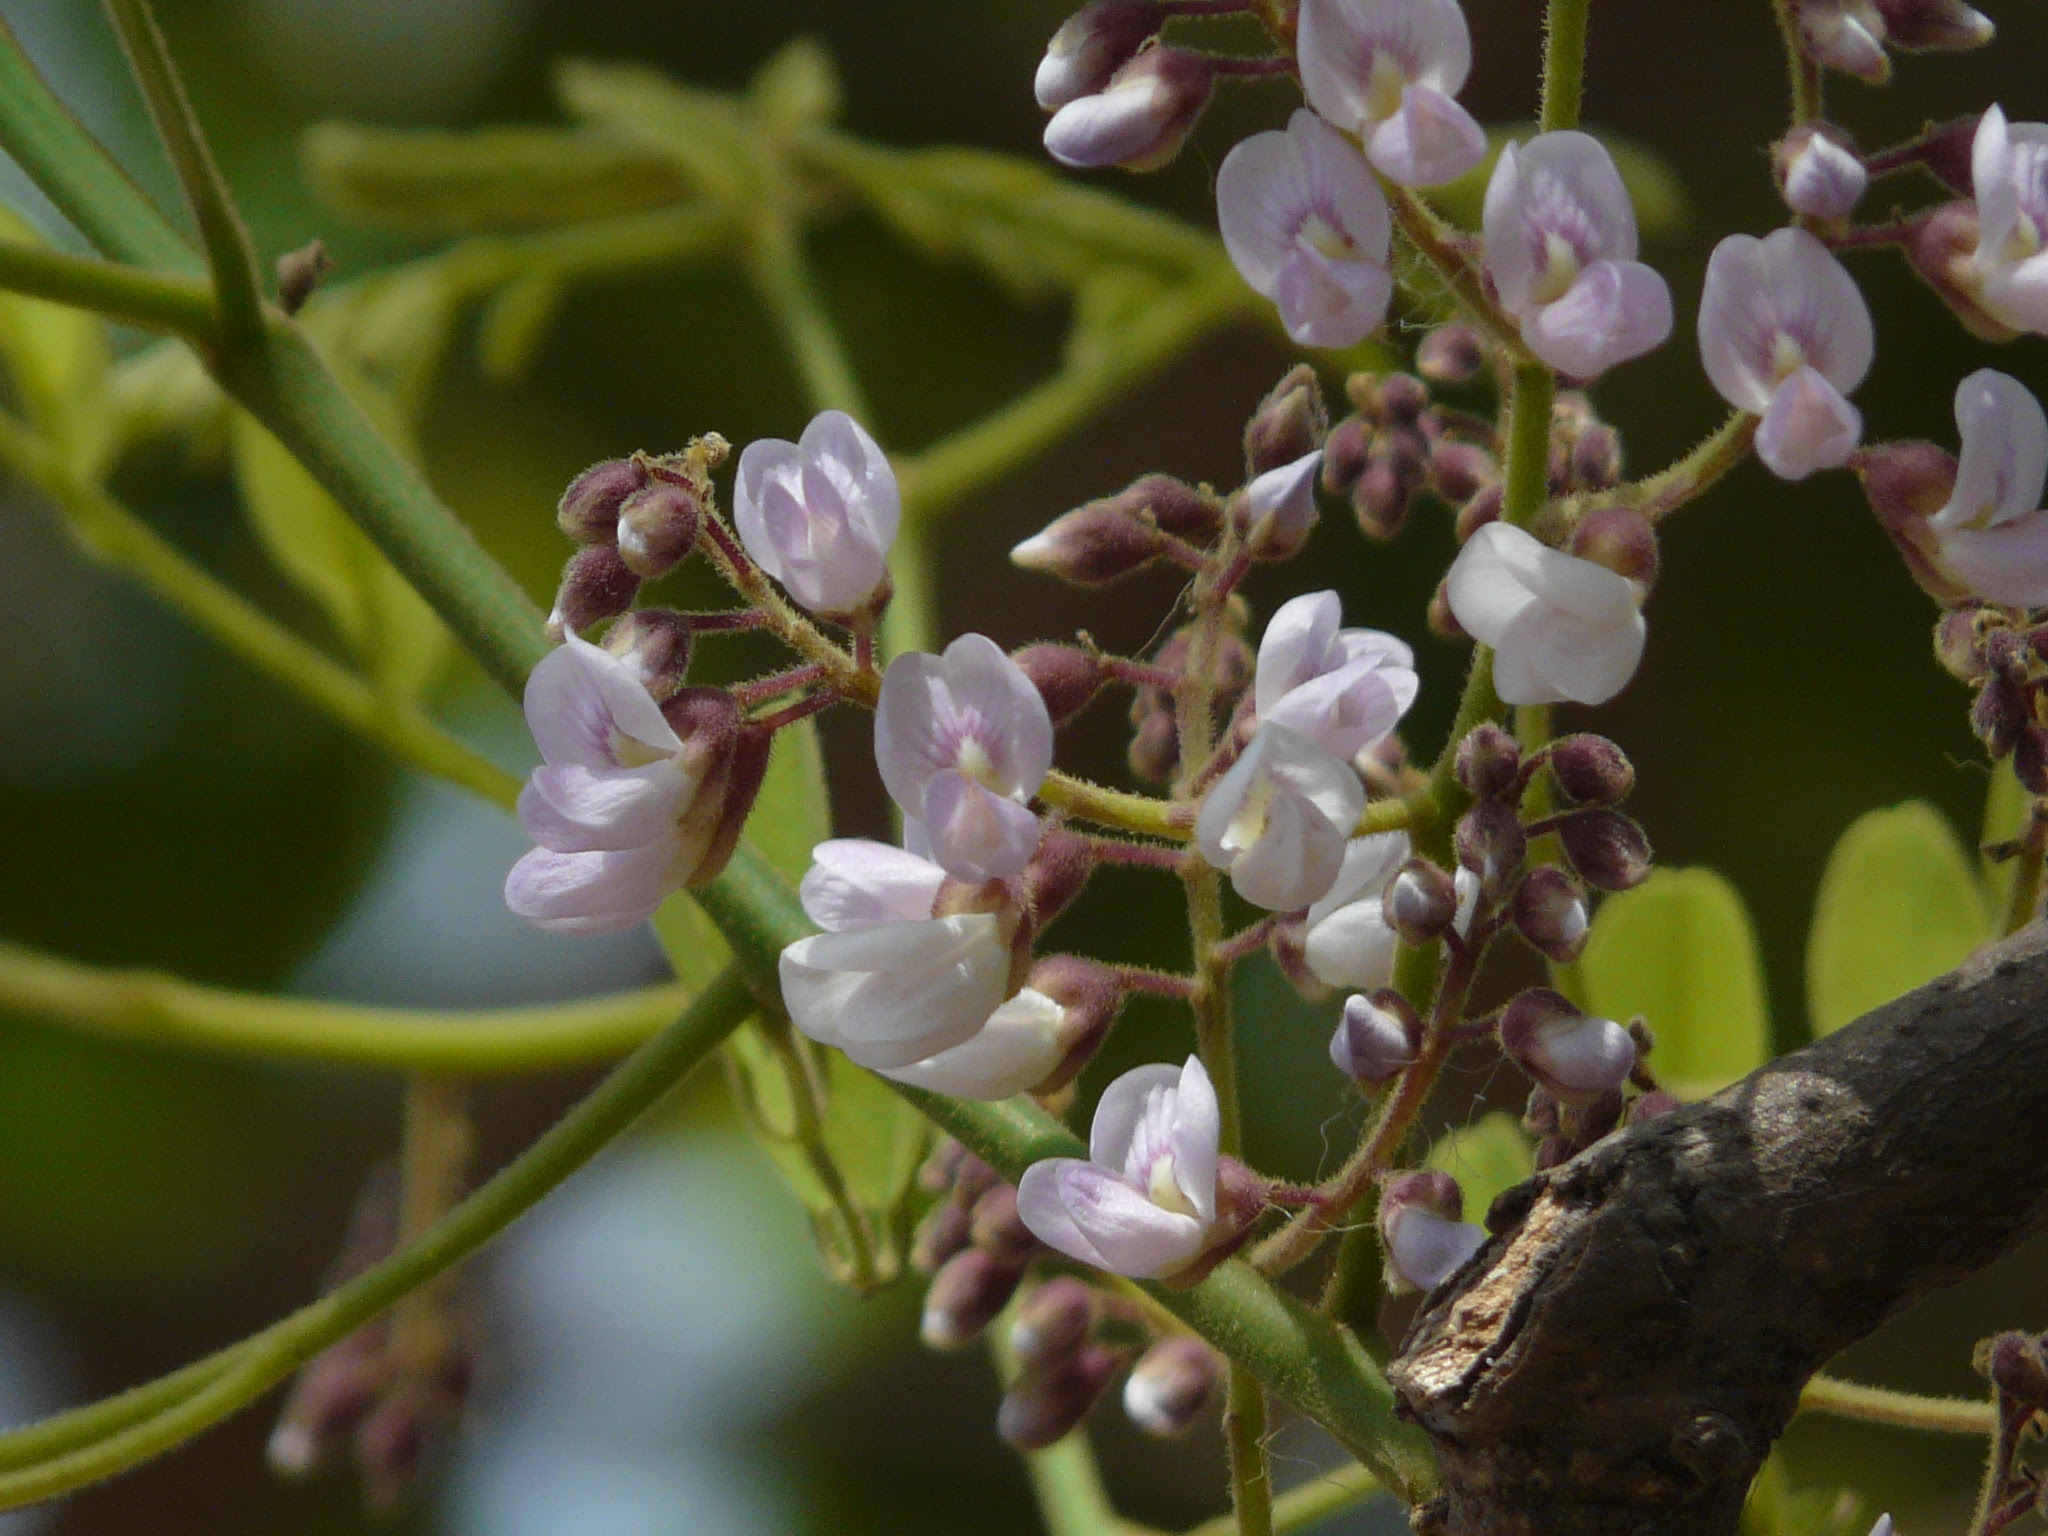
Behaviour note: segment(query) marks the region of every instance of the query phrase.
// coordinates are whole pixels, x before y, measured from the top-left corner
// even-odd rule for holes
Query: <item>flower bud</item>
[[[1411,497],[1397,466],[1385,456],[1374,456],[1352,489],[1352,507],[1359,529],[1367,538],[1382,542],[1394,539],[1405,525]]]
[[[1526,854],[1526,836],[1516,810],[1498,801],[1484,799],[1461,816],[1454,830],[1454,847],[1459,864],[1478,878],[1481,891],[1488,901],[1499,900],[1521,868]]]
[[[1964,200],[1943,204],[1910,220],[1903,248],[1913,271],[1941,298],[1965,329],[1981,340],[1998,343],[2013,340],[2018,332],[1985,310],[1979,300],[1979,275],[1975,257],[1980,232],[1975,203]]]
[[[1461,545],[1482,527],[1499,519],[1504,502],[1504,486],[1497,483],[1482,488],[1459,509],[1455,524],[1455,535]]]
[[[1990,1380],[2000,1393],[2024,1406],[2048,1411],[2048,1354],[2040,1337],[2016,1331],[1999,1334],[1979,1345],[1973,1359],[1973,1368]]]
[[[1044,957],[1032,966],[1027,985],[1056,1001],[1063,1010],[1057,1035],[1063,1053],[1059,1064],[1036,1091],[1051,1093],[1073,1081],[1090,1061],[1116,1023],[1128,993],[1114,969],[1082,956],[1057,954]]]
[[[1060,1274],[1030,1290],[1018,1306],[1010,1334],[1010,1347],[1020,1366],[1027,1370],[1075,1352],[1085,1343],[1093,1327],[1098,1309],[1098,1293],[1094,1287],[1075,1276]]]
[[[1146,709],[1135,722],[1136,730],[1127,752],[1127,762],[1134,776],[1144,783],[1162,784],[1170,781],[1177,769],[1179,760],[1176,722],[1169,708]]]
[[[1459,743],[1454,761],[1454,772],[1459,783],[1477,799],[1494,799],[1511,793],[1519,775],[1521,759],[1520,747],[1500,726],[1487,722],[1474,729]]]
[[[1987,674],[1984,650],[1978,627],[1979,608],[1961,607],[1944,612],[1934,629],[1934,651],[1938,664],[1960,681],[1974,684],[1982,681]]]
[[[1319,520],[1315,491],[1321,450],[1314,450],[1289,463],[1256,476],[1244,489],[1241,515],[1246,532],[1246,548],[1254,559],[1270,562],[1287,560],[1299,553]]]
[[[928,1348],[945,1353],[960,1350],[973,1343],[1008,1303],[1024,1273],[1023,1263],[970,1246],[947,1261],[934,1277],[926,1295],[919,1335]]]
[[[1557,829],[1567,857],[1580,875],[1594,888],[1611,892],[1633,888],[1648,877],[1653,853],[1645,834],[1635,822],[1619,812],[1601,809],[1577,812],[1565,818]]]
[[[1167,7],[1149,0],[1095,0],[1068,18],[1054,34],[1036,72],[1033,91],[1041,108],[1051,113],[1085,96],[1100,92],[1115,74],[1165,24]]]
[[[1637,1095],[1629,1104],[1626,1113],[1626,1123],[1631,1126],[1657,1119],[1683,1108],[1683,1102],[1674,1095],[1662,1090],[1654,1090]]]
[[[1140,570],[1159,554],[1160,542],[1157,530],[1102,501],[1065,513],[1039,533],[1012,548],[1011,562],[1025,569],[1043,572],[1077,586],[1100,587]]]
[[[1038,1251],[1040,1245],[1018,1217],[1016,1188],[1004,1182],[987,1191],[976,1201],[971,1214],[969,1234],[973,1247],[1002,1259],[1022,1264]]]
[[[1585,948],[1589,927],[1589,915],[1584,893],[1565,871],[1546,864],[1530,872],[1516,892],[1512,917],[1517,930],[1547,958],[1562,965],[1576,959]]]
[[[1247,423],[1244,444],[1248,473],[1254,477],[1295,462],[1322,447],[1328,432],[1328,415],[1319,381],[1312,366],[1302,364],[1289,371],[1267,396]]]
[[[970,1161],[977,1162],[959,1141],[949,1136],[942,1136],[918,1171],[918,1186],[931,1194],[940,1194],[953,1190],[956,1174]]]
[[[1055,1443],[1076,1427],[1101,1396],[1129,1356],[1127,1351],[1100,1345],[1088,1345],[1039,1369],[1026,1371],[1010,1387],[999,1406],[996,1428],[1000,1437],[1018,1450],[1040,1450]]]
[[[1324,444],[1321,479],[1324,490],[1334,496],[1349,495],[1371,460],[1372,428],[1358,416],[1352,415],[1343,419],[1331,430]]]
[[[1429,860],[1416,857],[1403,866],[1389,885],[1383,899],[1383,917],[1410,947],[1419,947],[1435,940],[1450,926],[1457,913],[1458,900],[1451,876]]]
[[[564,491],[558,504],[557,523],[563,533],[580,544],[611,543],[614,538],[621,508],[626,498],[646,485],[649,477],[643,465],[632,459],[622,458],[599,461],[576,476]]]
[[[1078,97],[1060,108],[1045,128],[1044,143],[1051,156],[1069,167],[1086,169],[1118,165],[1133,171],[1154,171],[1174,159],[1214,92],[1214,65],[1201,54],[1183,48],[1158,46],[1145,49],[1119,68],[1100,92]]]
[[[1123,1393],[1125,1411],[1134,1424],[1147,1434],[1164,1439],[1176,1438],[1192,1429],[1215,1396],[1224,1375],[1220,1356],[1199,1338],[1179,1334],[1155,1344],[1144,1353],[1126,1381]]]
[[[1884,19],[1889,45],[1911,51],[1929,50],[1956,51],[1981,47],[1992,41],[1997,31],[1990,18],[1960,0],[1873,0]]]
[[[969,1205],[957,1199],[947,1198],[934,1205],[920,1222],[914,1235],[910,1256],[913,1267],[920,1273],[930,1277],[956,1255],[968,1247],[970,1239],[971,1215]]]
[[[1066,909],[1090,879],[1100,859],[1089,841],[1049,823],[1021,878],[1033,921],[1041,930]]]
[[[1385,376],[1376,384],[1371,402],[1382,423],[1398,426],[1413,426],[1430,401],[1430,391],[1424,382],[1413,375],[1397,372]]]
[[[603,649],[627,663],[658,704],[673,697],[684,684],[695,639],[685,616],[669,609],[642,609],[627,613],[611,626],[602,643]]]
[[[1941,557],[1938,536],[1928,520],[1948,502],[1958,474],[1957,458],[1930,441],[1912,440],[1878,444],[1855,455],[1852,461],[1874,515],[1901,555],[1914,582],[1938,602],[1953,603],[1968,597],[1968,590],[1949,573]]]
[[[1588,512],[1578,523],[1566,552],[1601,566],[1643,586],[1654,585],[1659,568],[1657,536],[1646,519],[1624,507],[1605,507]]]
[[[1801,124],[1785,136],[1773,149],[1773,169],[1782,198],[1795,213],[1832,222],[1848,218],[1868,185],[1868,173],[1845,133],[1826,124]]]
[[[1633,766],[1618,746],[1607,738],[1584,732],[1560,738],[1549,748],[1548,765],[1561,795],[1576,805],[1610,806],[1624,801],[1634,786]]]
[[[1486,345],[1482,333],[1464,321],[1453,321],[1435,327],[1425,335],[1416,353],[1416,370],[1426,380],[1443,385],[1457,385],[1470,382],[1480,374],[1486,365]]]
[[[1990,756],[1995,759],[2003,758],[2016,750],[2024,727],[2029,723],[2030,712],[2025,691],[2008,676],[1994,672],[1985,682],[1973,703],[1970,719],[1972,729],[1984,743]]]
[[[1484,1228],[1462,1221],[1463,1197],[1456,1180],[1448,1174],[1431,1169],[1395,1175],[1381,1191],[1378,1224],[1386,1257],[1385,1277],[1390,1292],[1433,1290],[1474,1255],[1486,1241]]]
[[[1565,1106],[1587,1106],[1626,1083],[1636,1063],[1636,1044],[1626,1028],[1612,1020],[1585,1015],[1559,993],[1546,989],[1529,989],[1509,1002],[1498,1027],[1503,1051],[1532,1078]]]
[[[1061,726],[1076,715],[1100,692],[1106,677],[1104,663],[1098,655],[1078,647],[1043,642],[1016,651],[1010,656],[1041,694],[1053,724]]]
[[[1802,50],[1820,66],[1845,72],[1873,85],[1887,84],[1892,68],[1883,48],[1886,32],[1885,21],[1871,0],[1799,0],[1795,11]]]
[[[666,478],[655,479],[627,497],[619,507],[617,517],[617,541],[620,558],[639,576],[650,581],[664,576],[691,551],[697,539],[704,512],[697,492],[691,487]]]
[[[639,592],[640,578],[626,566],[615,548],[607,544],[592,544],[581,549],[565,564],[553,609],[546,620],[546,633],[557,642],[567,633],[581,633],[628,610]]]
[[[333,268],[334,261],[323,241],[316,238],[306,244],[280,255],[274,265],[279,307],[288,315],[297,315]]]
[[[1485,489],[1498,483],[1500,479],[1499,467],[1492,454],[1477,445],[1453,440],[1447,440],[1436,445],[1429,462],[1430,488],[1447,503],[1461,507]]]
[[[1609,490],[1619,483],[1624,465],[1622,445],[1618,432],[1608,424],[1595,422],[1580,433],[1571,446],[1570,478],[1577,487],[1591,491]]]
[[[1390,1080],[1417,1058],[1423,1029],[1411,1006],[1398,992],[1382,991],[1369,998],[1356,993],[1346,1000],[1328,1052],[1337,1069],[1360,1084],[1376,1087]]]

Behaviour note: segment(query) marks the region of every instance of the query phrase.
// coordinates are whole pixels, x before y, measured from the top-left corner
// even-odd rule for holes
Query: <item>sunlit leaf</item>
[[[2020,785],[2009,758],[1992,765],[1979,847],[1989,848],[2018,841],[2026,831],[2033,796]],[[1980,858],[1980,873],[1984,883],[1988,908],[1995,921],[2010,908],[2018,865],[2012,860],[1996,860]]]
[[[1429,1152],[1426,1166],[1455,1176],[1463,1191],[1466,1220],[1480,1221],[1498,1194],[1534,1175],[1534,1151],[1531,1139],[1512,1115],[1496,1110],[1438,1140]]]
[[[1746,1075],[1770,1057],[1770,1037],[1767,1002],[1756,935],[1742,899],[1729,882],[1709,868],[1656,870],[1642,887],[1608,898],[1600,907],[1580,965],[1589,1012],[1623,1021],[1640,1014],[1647,1020],[1656,1042],[1650,1065],[1681,1096],[1698,1096]]]
[[[1918,801],[1867,813],[1851,825],[1832,851],[1821,880],[1806,957],[1809,1018],[1815,1036],[1829,1033],[1866,1012],[1952,969],[1991,935],[1982,889],[1971,861],[1944,817],[1933,806]]]
[[[10,294],[0,294],[0,350],[14,397],[36,431],[52,444],[67,465],[96,479],[112,445],[111,414],[105,405],[111,354],[105,324],[90,311]],[[45,244],[37,229],[14,209],[0,202],[0,240],[20,244]]]
[[[1675,169],[1655,151],[1627,137],[1602,130],[1590,130],[1610,152],[1634,206],[1639,233],[1650,241],[1683,232],[1688,218],[1685,189]],[[1533,124],[1523,123],[1488,130],[1488,154],[1475,168],[1453,182],[1427,191],[1428,200],[1448,219],[1463,228],[1476,230],[1480,224],[1485,192],[1500,151],[1507,143],[1525,141],[1536,132]]]

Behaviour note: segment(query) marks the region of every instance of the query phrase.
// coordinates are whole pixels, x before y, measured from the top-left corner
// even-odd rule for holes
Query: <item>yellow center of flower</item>
[[[1400,109],[1408,78],[1398,62],[1385,50],[1377,50],[1374,55],[1372,69],[1365,86],[1365,116],[1370,123],[1377,123],[1393,116]]]
[[[995,766],[981,743],[973,738],[965,738],[957,748],[955,768],[963,775],[985,788],[1001,793],[996,783]]]
[[[1157,1207],[1183,1215],[1195,1216],[1199,1214],[1176,1181],[1172,1157],[1163,1155],[1153,1163],[1147,1190],[1148,1197]]]
[[[1262,777],[1255,781],[1237,813],[1226,827],[1221,840],[1224,847],[1233,852],[1243,851],[1255,845],[1265,831],[1273,789],[1271,782]]]
[[[1343,233],[1318,215],[1311,214],[1302,227],[1299,238],[1322,255],[1334,261],[1354,260],[1357,254],[1355,246]]]
[[[1532,297],[1537,304],[1547,305],[1563,297],[1581,271],[1578,253],[1560,234],[1546,233],[1541,269],[1531,290]]]
[[[1787,333],[1780,330],[1773,345],[1772,370],[1774,382],[1781,382],[1792,374],[1808,364],[1809,359],[1800,343]]]

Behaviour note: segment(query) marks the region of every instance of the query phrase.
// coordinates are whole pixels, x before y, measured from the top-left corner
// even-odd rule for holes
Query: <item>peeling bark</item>
[[[1445,1495],[1417,1523],[1461,1536],[1733,1536],[1747,1487],[1815,1370],[1923,1293],[1964,1278],[2048,1221],[2048,925],[2038,923],[1939,979],[1696,1105],[1624,1132],[1501,1196],[1487,1217],[1493,1238],[1419,1313],[1388,1376],[1440,1451]]]

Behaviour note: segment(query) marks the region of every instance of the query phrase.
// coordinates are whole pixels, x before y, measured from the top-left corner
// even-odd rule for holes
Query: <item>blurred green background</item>
[[[0,494],[0,934],[91,961],[159,965],[208,982],[450,1006],[572,996],[657,975],[651,942],[534,943],[495,908],[517,831],[389,768],[115,579],[79,563],[30,498]],[[731,1134],[720,1088],[707,1073],[658,1137],[543,1208],[491,1282],[500,1361],[481,1393],[487,1426],[444,1485],[385,1528],[541,1536],[761,1531],[1027,1531],[1023,1479],[989,1431],[995,1395],[980,1357],[936,1360],[915,1351],[911,1287],[863,1307],[822,1288],[794,1210]],[[1974,838],[1985,786],[1960,690],[1929,659],[1930,605],[1911,584],[1845,475],[1785,488],[1751,465],[1670,525],[1644,671],[1599,721],[1640,770],[1636,805],[1665,863],[1715,865],[1744,891],[1762,931],[1780,1044],[1804,1039],[1799,958],[1822,859],[1847,822],[1868,808],[1924,796]],[[119,1389],[265,1323],[312,1293],[361,1176],[395,1139],[395,1085],[372,1076],[202,1062],[0,1024],[0,1417]],[[970,7],[943,0],[165,0],[161,16],[266,258],[322,235],[350,275],[421,249],[321,209],[296,173],[297,135],[328,116],[399,125],[551,121],[548,63],[563,55],[647,61],[698,84],[734,88],[792,36],[823,40],[843,70],[847,128],[899,146],[957,142],[1035,154],[1031,69],[1065,8],[1053,0]],[[541,597],[563,552],[549,514],[561,484],[596,457],[679,446],[693,432],[794,436],[808,414],[768,327],[735,277],[693,268],[578,289],[524,382],[489,386],[460,352],[437,392],[423,442],[433,482]],[[1783,117],[1783,64],[1764,0],[1734,5],[1595,5],[1586,117],[1664,156],[1687,189],[1684,229],[1645,252],[1673,282],[1680,334],[1597,394],[1640,470],[1668,461],[1721,417],[1692,348],[1689,318],[1713,241],[1780,222],[1765,152]],[[1152,469],[1234,484],[1242,417],[1291,360],[1269,331],[1243,328],[1207,342],[1055,452],[956,513],[941,549],[942,624],[1016,643],[1087,628],[1111,648],[1141,645],[1173,592],[1164,579],[1097,602],[1011,570],[1004,551],[1059,511]],[[933,266],[858,214],[821,230],[815,255],[891,448],[915,449],[999,403],[1056,362],[1060,315],[1018,305],[970,269]],[[260,1464],[266,1412],[60,1509],[58,1533],[341,1532],[371,1528],[345,1478],[282,1486]],[[1424,604],[1453,546],[1447,518],[1432,510],[1386,547],[1330,515],[1302,566],[1260,573],[1259,601],[1334,582],[1351,617],[1417,638],[1426,684],[1409,739],[1431,752],[1451,712],[1463,655],[1423,632]],[[2048,388],[2038,339],[1994,351],[1971,341],[1890,257],[1851,262],[1880,321],[1877,369],[1858,397],[1873,436],[1952,436],[1952,384],[1987,361]],[[1991,0],[2001,38],[1979,56],[1905,58],[1889,91],[1835,85],[1836,115],[1871,147],[1996,99],[2017,119],[2048,117],[2048,7]],[[1321,1056],[1329,1020],[1254,979],[1246,1027],[1255,1134],[1269,1166],[1313,1173],[1357,1117]],[[1900,1387],[1974,1393],[1968,1345],[1996,1327],[2048,1327],[2048,1249],[2037,1246],[1897,1322],[1843,1368]],[[1863,1487],[1911,1533],[1959,1524],[1973,1446],[1804,1421],[1789,1440],[1795,1479]],[[80,0],[3,0],[3,13],[78,111],[167,203],[175,193],[98,9]],[[183,547],[310,631],[318,625],[263,562],[220,475],[167,459],[132,465],[120,488]],[[1113,1486],[1132,1515],[1172,1527],[1221,1507],[1215,1444],[1149,1447],[1107,1410],[1098,1417]],[[1212,170],[1238,137],[1283,118],[1290,95],[1270,84],[1224,94],[1179,162],[1159,176],[1090,178],[1209,227]],[[1541,7],[1532,0],[1468,0],[1477,63],[1464,100],[1489,124],[1532,117]],[[1088,932],[1119,955],[1171,960],[1174,926],[1133,916],[1138,877],[1110,874],[1052,939]],[[484,1161],[494,1164],[533,1136],[583,1085],[567,1077],[483,1089]],[[859,720],[832,733],[844,830],[882,830]],[[474,676],[448,686],[450,718],[516,765],[518,718]],[[1104,704],[1068,733],[1073,767],[1117,774],[1121,712]],[[1140,1012],[1097,1072],[1186,1048],[1173,1018]],[[1449,1122],[1515,1095],[1499,1075],[1458,1084],[1438,1108]],[[1315,1453],[1283,1439],[1283,1466]]]

